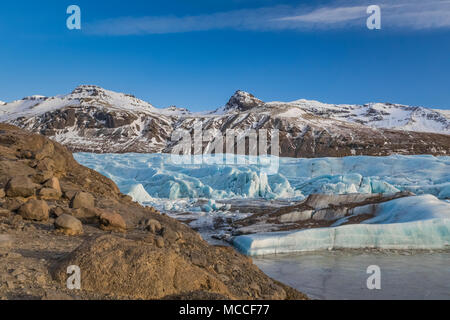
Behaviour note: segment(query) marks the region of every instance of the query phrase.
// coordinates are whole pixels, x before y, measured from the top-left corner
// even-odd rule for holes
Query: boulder
[[[55,189],[51,188],[42,188],[39,192],[39,197],[44,200],[55,200],[60,198],[62,194],[61,193],[61,192]]]
[[[77,192],[73,198],[72,199],[71,204],[71,208],[75,209],[82,208],[94,208],[95,204],[95,200],[93,196],[89,193],[85,192]]]
[[[11,211],[7,209],[0,208],[0,217],[9,217],[11,213]]]
[[[43,159],[51,157],[54,154],[55,148],[53,143],[49,141],[45,141],[42,148],[34,153],[33,156],[36,160],[43,160]]]
[[[51,216],[56,217],[58,217],[66,213],[67,213],[65,209],[59,206],[58,206],[51,208],[50,211]]]
[[[60,180],[56,177],[52,177],[52,178],[48,180],[44,183],[44,187],[51,188],[56,190],[60,193],[62,193],[59,181]]]
[[[38,161],[36,165],[36,169],[42,171],[49,171],[53,172],[55,169],[55,164],[53,160],[49,158],[45,158],[45,159]]]
[[[154,219],[150,219],[146,221],[145,225],[145,229],[153,233],[155,233],[159,232],[162,228],[161,223],[158,221]]]
[[[65,198],[71,201],[74,198],[78,191],[72,190],[63,190],[63,194]]]
[[[254,299],[257,295],[264,299],[301,299],[306,297],[272,280],[258,269],[249,258],[239,254],[232,248],[220,247],[212,247],[201,241],[193,240],[186,249],[178,252],[172,247],[164,246],[163,240],[157,240],[157,244],[134,240],[111,235],[103,235],[89,238],[73,251],[59,260],[52,269],[52,276],[63,285],[67,282],[67,266],[72,265],[79,266],[81,270],[89,270],[84,273],[82,281],[83,291],[105,294],[113,297],[129,299],[157,299],[168,298],[180,295],[188,297],[190,292],[205,291],[212,295],[216,294],[228,299]],[[204,260],[201,265],[223,264],[223,275],[218,275],[213,268],[207,268],[195,264],[190,260],[189,255],[194,252]],[[258,283],[257,287],[252,283]]]
[[[93,208],[77,208],[79,209],[74,209],[70,210],[70,215],[74,216],[75,217],[84,223],[98,223],[99,219],[99,216],[104,212],[99,209]]]
[[[31,179],[26,176],[16,176],[11,179],[8,183],[6,187],[6,195],[9,197],[23,197],[25,198],[30,197],[35,195],[35,191],[37,187],[37,185],[33,183]]]
[[[234,298],[225,285],[216,277],[205,270],[189,263],[186,259],[172,251],[166,250],[141,242],[105,235],[85,242],[57,265],[55,272],[55,278],[64,284],[67,279],[67,265],[77,265],[83,270],[89,270],[83,274],[82,282],[83,290],[108,294],[131,297],[135,299],[160,299],[166,296],[208,288],[208,291],[221,293],[230,298]]]
[[[0,250],[1,248],[6,249],[8,249],[12,246],[13,242],[11,236],[4,234],[0,234]]]
[[[109,231],[122,232],[126,232],[126,224],[122,216],[116,213],[106,212],[107,211],[103,212],[102,212],[99,218],[100,220],[100,227],[102,230]]]
[[[78,235],[83,233],[83,227],[81,221],[74,217],[70,215],[66,214],[63,214],[57,218],[55,222],[55,227],[57,231],[66,235],[73,236]]]
[[[51,171],[38,171],[31,176],[32,180],[36,183],[41,184],[47,181],[53,177],[53,172]]]
[[[157,236],[155,240],[156,244],[158,248],[164,248],[165,244],[165,243],[164,239],[160,236]]]
[[[15,211],[19,209],[25,202],[26,201],[22,198],[7,198],[5,202],[2,205],[3,208],[11,211]]]
[[[172,244],[179,240],[180,238],[180,234],[173,230],[169,227],[164,227],[162,230],[162,237],[164,238],[165,242]]]
[[[47,201],[40,200],[36,200],[32,199],[34,200],[30,200],[23,205],[19,208],[18,213],[22,218],[29,220],[44,221],[49,219],[49,208],[46,202]]]

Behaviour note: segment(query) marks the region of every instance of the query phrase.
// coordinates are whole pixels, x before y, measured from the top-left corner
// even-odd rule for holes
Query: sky
[[[450,0],[379,0],[365,1],[343,0],[320,1],[230,0],[175,0],[129,1],[41,0],[37,1],[0,1],[0,101],[11,101],[35,94],[50,96],[69,93],[79,84],[95,84],[110,90],[132,94],[158,107],[179,106],[195,111],[210,110],[224,105],[236,90],[245,90],[265,101],[291,101],[299,99],[308,99],[331,103],[361,104],[371,102],[390,102],[450,110]],[[81,30],[69,30],[66,25],[68,5],[78,5],[81,10]],[[368,30],[366,23],[369,15],[366,10],[369,5],[378,5],[381,10],[381,29]]]

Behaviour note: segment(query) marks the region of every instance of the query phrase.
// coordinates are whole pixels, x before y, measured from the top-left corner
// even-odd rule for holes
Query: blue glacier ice
[[[317,193],[339,194],[360,193],[392,193],[400,191],[409,191],[419,194],[431,194],[442,199],[450,199],[450,156],[437,157],[425,155],[413,156],[404,156],[398,155],[383,157],[358,156],[339,158],[301,159],[291,158],[275,158],[279,163],[279,169],[277,173],[269,175],[256,164],[217,164],[209,163],[185,165],[173,163],[170,155],[162,154],[101,154],[79,153],[74,155],[78,162],[100,172],[117,183],[122,192],[129,194],[138,201],[151,198],[172,200],[183,199],[209,199],[252,198],[275,199],[301,199],[310,194]],[[250,157],[238,156],[247,160]]]
[[[375,217],[360,224],[355,224],[326,228],[308,229],[299,231],[266,233],[238,236],[233,241],[234,246],[247,255],[261,255],[322,250],[371,248],[388,249],[445,249],[450,247],[450,204],[431,195],[424,195],[397,199],[376,205]],[[364,213],[365,209],[360,207],[355,214]]]
[[[232,164],[215,164],[210,161],[199,164],[179,164],[172,162],[171,155],[157,154],[101,154],[79,153],[74,155],[77,161],[103,174],[116,182],[122,192],[129,194],[134,200],[167,212],[189,212],[198,219],[190,224],[198,228],[209,228],[217,215],[237,219],[249,214],[245,212],[229,212],[231,206],[219,202],[225,199],[272,199],[300,200],[312,193],[340,194],[363,193],[394,193],[400,191],[410,191],[418,195],[394,200],[371,207],[357,207],[350,213],[354,215],[376,212],[375,217],[357,225],[342,225],[348,217],[342,219],[329,228],[239,236],[234,239],[234,245],[247,255],[255,255],[340,248],[395,248],[399,249],[444,248],[449,246],[450,224],[450,157],[418,156],[399,156],[377,157],[359,156],[340,158],[303,159],[285,158],[275,158],[279,163],[278,172],[269,174],[247,156],[236,156],[243,161]]]

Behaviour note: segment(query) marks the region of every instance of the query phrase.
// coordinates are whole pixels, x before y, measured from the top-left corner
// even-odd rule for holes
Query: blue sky
[[[94,84],[113,90],[133,94],[159,107],[175,105],[197,111],[222,106],[237,89],[245,90],[266,101],[289,101],[302,98],[334,103],[392,102],[446,109],[450,109],[450,1],[441,0],[323,1],[220,0],[183,1],[179,0],[129,1],[42,0],[17,2],[0,1],[0,100],[11,101],[32,94],[54,95],[67,93],[80,84]],[[73,3],[80,6],[82,14],[82,31],[71,31],[66,28],[66,8]],[[371,4],[379,4],[382,12],[382,30],[368,30],[366,25],[367,14],[364,9]]]

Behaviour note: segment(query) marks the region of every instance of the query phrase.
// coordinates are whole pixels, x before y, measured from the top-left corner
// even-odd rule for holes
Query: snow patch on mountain
[[[377,128],[383,128],[410,131],[444,133],[450,134],[450,122],[447,116],[440,110],[429,109],[422,107],[414,107],[397,104],[385,103],[371,103],[363,105],[349,105],[343,104],[339,105],[327,104],[315,101],[301,99],[288,103],[288,105],[294,106],[321,117],[357,123]]]

